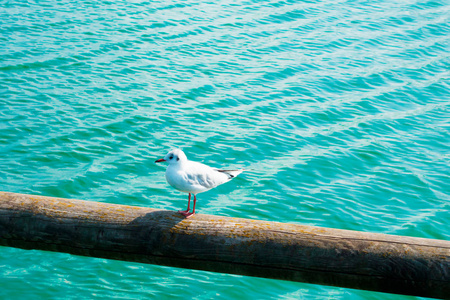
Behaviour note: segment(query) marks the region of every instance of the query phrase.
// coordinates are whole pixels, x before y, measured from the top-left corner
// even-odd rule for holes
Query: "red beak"
[[[160,162],[164,162],[167,160],[161,159],[159,159],[154,162],[156,163]]]

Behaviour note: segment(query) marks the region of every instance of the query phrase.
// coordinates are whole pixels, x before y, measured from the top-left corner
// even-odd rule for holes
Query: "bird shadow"
[[[154,210],[136,217],[129,224],[133,229],[129,230],[131,235],[130,240],[134,245],[129,247],[135,248],[138,253],[145,253],[159,256],[163,253],[174,251],[176,252],[174,246],[181,241],[190,245],[196,241],[191,235],[181,233],[190,226],[191,222],[186,222],[186,224],[181,224],[187,219],[176,211],[158,210]]]
[[[137,217],[130,222],[129,225],[136,226],[142,226],[146,227],[148,226],[167,227],[172,228],[187,219],[182,215],[176,211],[160,210],[156,210],[147,213],[138,217]]]

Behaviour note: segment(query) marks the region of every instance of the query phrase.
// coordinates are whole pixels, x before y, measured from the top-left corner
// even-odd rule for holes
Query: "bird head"
[[[187,158],[183,151],[179,149],[175,149],[170,151],[169,151],[164,158],[156,160],[155,162],[167,162],[170,164],[178,163],[182,162],[187,161]]]

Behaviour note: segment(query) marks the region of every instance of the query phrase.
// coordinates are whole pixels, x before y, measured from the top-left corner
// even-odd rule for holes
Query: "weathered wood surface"
[[[376,291],[439,298],[450,298],[450,241],[436,240],[288,224],[199,214],[187,219],[175,212],[148,208],[0,192],[0,245],[22,248],[63,252],[80,255],[244,275],[328,285]]]

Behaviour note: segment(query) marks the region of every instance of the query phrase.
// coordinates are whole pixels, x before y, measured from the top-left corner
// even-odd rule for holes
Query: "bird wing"
[[[221,172],[215,169],[203,164],[195,162],[188,162],[190,163],[189,167],[186,171],[185,175],[186,180],[192,185],[201,187],[207,190],[211,189],[230,180],[232,178],[227,173]]]
[[[181,166],[169,166],[166,171],[166,178],[169,184],[180,191],[195,194],[207,191],[219,185],[229,181],[244,170],[223,170],[215,169],[201,163],[188,161]]]

